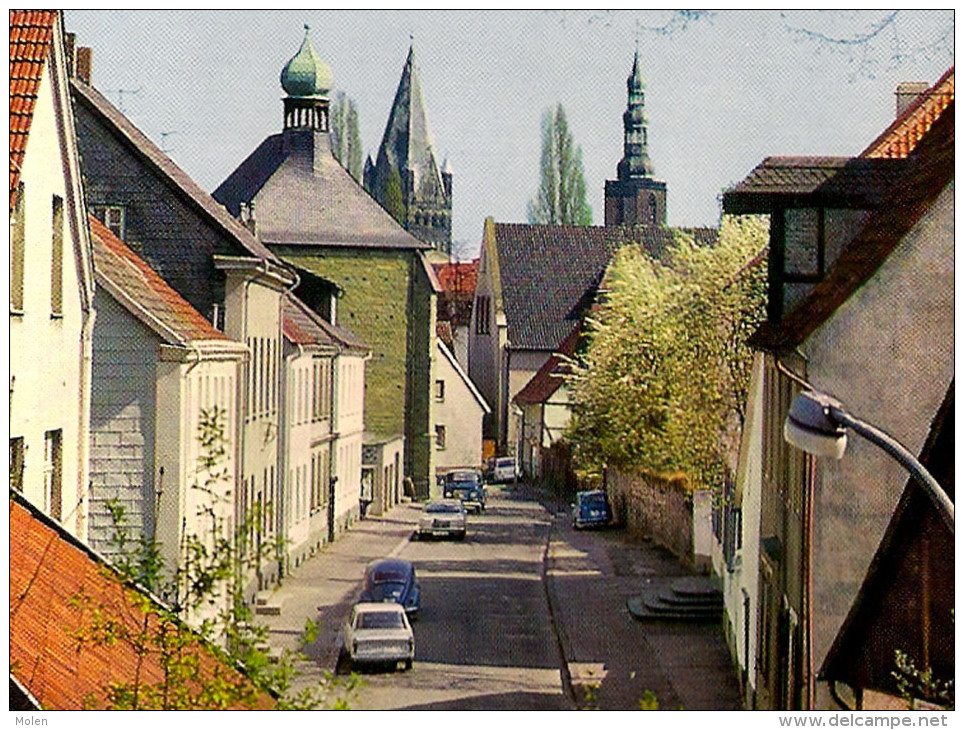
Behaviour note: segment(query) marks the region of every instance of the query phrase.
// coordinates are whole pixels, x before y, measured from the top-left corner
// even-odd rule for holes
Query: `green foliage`
[[[362,146],[359,128],[358,112],[355,101],[339,90],[335,94],[330,106],[331,132],[331,143],[334,156],[351,175],[357,181],[361,181],[363,161],[362,154]]]
[[[764,219],[725,217],[716,246],[704,247],[681,233],[662,261],[656,261],[638,246],[628,246],[618,251],[608,271],[597,313],[588,323],[588,349],[574,366],[570,382],[574,404],[568,438],[572,442],[575,464],[588,475],[599,474],[605,465],[634,467],[660,473],[683,472],[696,487],[722,485],[734,433],[739,433],[745,414],[752,354],[745,341],[764,316],[766,267],[761,253],[767,245],[767,227]]]
[[[393,167],[390,172],[386,190],[386,201],[385,205],[386,209],[395,220],[404,225],[406,218],[406,209],[403,192],[401,176],[397,169]]]
[[[643,697],[638,700],[639,709],[645,711],[654,711],[659,710],[659,703],[656,694],[650,690],[646,690],[643,695]]]
[[[119,555],[113,566],[125,582],[136,584],[168,602],[162,607],[140,592],[125,591],[124,603],[97,601],[81,591],[70,598],[71,605],[82,615],[81,629],[70,633],[78,652],[94,647],[123,643],[139,658],[137,670],[127,681],[110,683],[102,688],[103,700],[90,694],[85,700],[86,709],[143,709],[148,710],[223,709],[240,705],[255,707],[259,689],[275,695],[278,709],[308,710],[328,706],[344,709],[360,684],[354,674],[344,682],[327,675],[322,686],[293,690],[304,648],[318,637],[318,625],[308,620],[297,651],[284,650],[279,656],[271,656],[267,627],[258,624],[241,588],[242,580],[278,545],[257,545],[251,536],[262,517],[259,504],[241,517],[232,532],[226,516],[234,502],[231,491],[225,487],[231,477],[225,463],[228,454],[224,410],[201,411],[197,438],[201,446],[196,481],[190,488],[203,496],[198,508],[200,532],[188,534],[183,541],[179,565],[168,571],[154,537],[129,538],[124,509],[116,502],[107,505],[114,524],[113,544]],[[162,678],[152,681],[140,675],[146,658],[162,668]],[[229,670],[232,664],[243,668],[243,675]],[[206,655],[218,657],[220,661],[202,661]]]
[[[554,111],[548,110],[544,113],[542,121],[542,145],[540,163],[540,183],[537,197],[528,204],[529,223],[543,224],[592,225],[592,211],[586,200],[586,187],[583,169],[581,148],[575,145],[561,102]]]
[[[915,661],[907,654],[900,650],[895,650],[895,663],[898,670],[891,672],[896,681],[899,693],[910,705],[917,698],[950,709],[954,709],[955,695],[953,678],[944,680],[935,676],[931,667],[922,670],[917,667]]]

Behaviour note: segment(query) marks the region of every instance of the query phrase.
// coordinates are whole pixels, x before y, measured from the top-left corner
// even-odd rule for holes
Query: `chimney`
[[[67,72],[69,78],[73,78],[75,73],[76,37],[75,33],[67,32],[64,41]]]
[[[919,97],[923,95],[929,90],[930,86],[927,82],[900,82],[895,92],[896,100],[896,117],[900,117]]]
[[[89,47],[79,47],[76,49],[75,72],[75,78],[90,86],[91,80],[92,49]]]

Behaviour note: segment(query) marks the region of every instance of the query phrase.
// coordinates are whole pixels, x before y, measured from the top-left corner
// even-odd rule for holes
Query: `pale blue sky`
[[[720,11],[682,26],[670,11],[205,11],[66,11],[66,30],[78,33],[78,44],[93,47],[93,82],[206,189],[212,191],[263,138],[280,130],[282,121],[280,70],[299,47],[305,22],[312,27],[313,46],[334,72],[334,86],[357,101],[365,152],[376,152],[413,33],[432,134],[439,157],[448,157],[454,170],[453,240],[477,249],[486,215],[505,222],[523,221],[538,184],[539,122],[544,109],[563,102],[577,143],[581,146],[589,196],[596,224],[602,224],[604,180],[613,178],[622,152],[622,116],[636,39],[647,84],[650,152],[657,178],[667,181],[669,225],[715,225],[719,216],[718,195],[768,155],[855,155],[893,119],[895,86],[902,81],[935,81],[953,62],[953,11],[903,11],[866,45],[829,44],[793,31],[797,27],[848,39],[869,31],[891,11],[833,12]],[[672,34],[651,30],[676,21]]]

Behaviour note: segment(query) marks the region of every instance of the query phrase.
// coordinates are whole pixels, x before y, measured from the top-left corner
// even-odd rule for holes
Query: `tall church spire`
[[[648,154],[648,117],[645,110],[645,82],[640,68],[638,47],[635,54],[631,75],[627,79],[627,108],[623,115],[624,137],[624,155],[617,168],[618,178],[624,180],[634,177],[647,177],[652,175],[653,169]]]
[[[370,167],[366,164],[365,185],[369,192],[415,236],[448,255],[451,248],[451,171],[441,169],[434,149],[412,42],[410,47],[375,163]],[[398,200],[400,191],[401,205]]]
[[[631,72],[627,80],[627,108],[623,115],[624,154],[617,166],[617,180],[607,180],[605,187],[605,225],[666,225],[666,183],[652,179],[653,167],[648,154],[648,119],[645,107],[645,80],[642,74],[637,43]]]

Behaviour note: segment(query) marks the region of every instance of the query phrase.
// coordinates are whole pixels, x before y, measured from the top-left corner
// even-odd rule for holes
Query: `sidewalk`
[[[650,621],[640,622],[632,617],[626,600],[639,594],[644,585],[690,574],[673,556],[652,543],[627,541],[621,529],[579,533],[570,528],[568,511],[557,511],[551,530],[546,572],[555,620],[578,704],[608,710],[639,710],[639,701],[649,692],[655,694],[660,709],[711,710],[741,710],[740,689],[719,622]]]
[[[295,650],[309,618],[319,622],[318,638],[305,652],[310,660],[299,665],[299,685],[317,682],[327,669],[333,672],[336,668],[340,646],[339,633],[357,597],[364,568],[370,561],[399,553],[410,537],[417,523],[421,504],[402,503],[383,516],[368,516],[292,571],[268,597],[267,606],[279,612],[275,615],[258,614],[257,622],[269,628],[269,640],[272,651]]]

